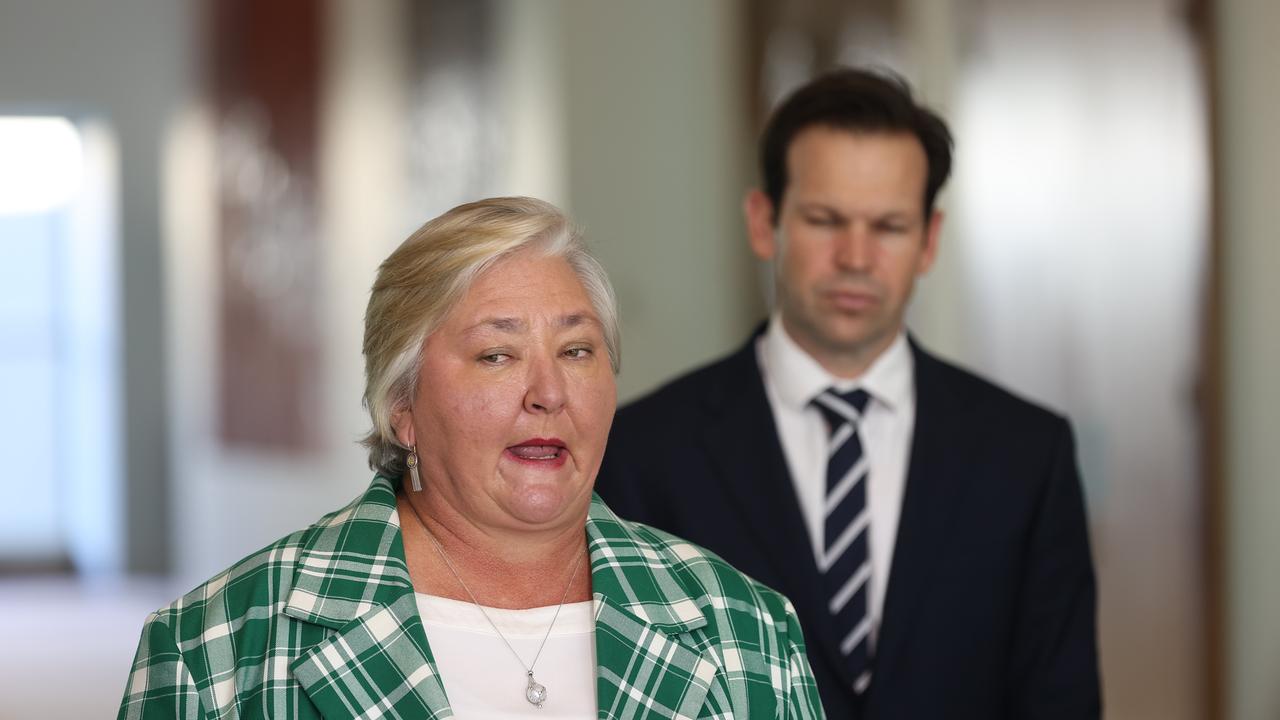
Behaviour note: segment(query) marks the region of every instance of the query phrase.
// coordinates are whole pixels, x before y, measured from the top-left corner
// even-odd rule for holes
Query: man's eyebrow
[[[847,215],[839,209],[824,203],[816,201],[812,202],[801,202],[797,205],[802,212],[824,212],[840,219],[848,219]],[[905,219],[910,219],[919,213],[909,208],[892,208],[870,217],[872,221],[893,221]]]
[[[804,211],[822,211],[837,214],[842,214],[839,210],[828,204],[817,201],[802,201],[798,203],[800,209]]]
[[[890,221],[897,220],[910,219],[919,215],[915,212],[910,210],[893,210],[885,212],[878,217],[882,220],[886,220]]]

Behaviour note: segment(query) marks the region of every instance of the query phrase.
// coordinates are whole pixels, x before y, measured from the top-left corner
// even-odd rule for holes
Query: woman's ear
[[[414,447],[416,443],[416,435],[413,420],[412,411],[407,408],[402,408],[393,412],[391,419],[391,424],[396,436],[397,441],[402,446],[408,448]]]

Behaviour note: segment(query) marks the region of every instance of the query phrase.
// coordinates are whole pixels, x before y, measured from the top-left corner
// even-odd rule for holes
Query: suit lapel
[[[892,671],[905,649],[921,599],[928,593],[928,586],[938,558],[944,554],[954,522],[954,511],[973,478],[964,469],[972,466],[967,454],[966,406],[945,382],[939,362],[923,351],[912,341],[916,380],[916,416],[909,466],[876,654],[876,675],[881,676]]]
[[[609,598],[596,593],[596,624],[597,694],[600,718],[648,717],[695,718],[699,716],[716,671],[716,663],[677,641],[673,636],[627,610]]]
[[[708,624],[705,616],[673,572],[649,544],[635,534],[596,497],[587,524],[596,617],[597,698],[600,718],[651,717],[698,718],[719,664],[715,658],[704,652],[687,636]]]
[[[781,583],[776,588],[791,600],[800,617],[810,618],[814,627],[826,628],[829,616],[825,606],[825,595],[807,531],[783,452],[755,352],[755,340],[759,331],[730,361],[722,384],[708,397],[713,411],[705,432],[705,444],[725,490],[744,526],[755,531],[759,551],[768,557]],[[833,630],[806,634],[806,643],[826,654],[833,667],[845,668]]]
[[[305,693],[325,718],[350,718],[383,716],[443,718],[452,716],[435,661],[429,650],[405,560],[392,482],[379,476],[361,499],[322,521],[301,553],[283,613],[293,619],[334,630],[332,634],[289,665]]]
[[[414,597],[410,591],[390,605],[381,607],[351,621],[291,664],[294,676],[323,717],[330,719],[364,718],[385,716],[402,717],[447,718],[453,715],[436,665],[428,647]]]

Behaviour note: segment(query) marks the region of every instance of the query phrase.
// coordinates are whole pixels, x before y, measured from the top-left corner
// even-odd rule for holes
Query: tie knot
[[[838,393],[833,389],[827,389],[814,398],[813,403],[823,415],[832,433],[846,422],[857,425],[870,399],[870,394],[860,388],[844,393]]]

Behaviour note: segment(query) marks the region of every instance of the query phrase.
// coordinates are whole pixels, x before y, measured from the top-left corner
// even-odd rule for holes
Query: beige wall
[[[623,328],[624,361],[618,389],[622,401],[743,342],[752,325],[764,312],[740,219],[740,200],[750,176],[751,146],[744,109],[740,41],[744,5],[726,0],[693,3],[677,0],[638,3],[613,0],[566,0],[559,5],[564,15],[563,51],[569,209],[584,226],[618,290]]]
[[[1224,254],[1226,413],[1227,527],[1228,694],[1231,719],[1268,720],[1280,717],[1280,527],[1280,445],[1274,438],[1280,427],[1280,323],[1276,313],[1280,310],[1280,240],[1277,236],[1276,209],[1280,195],[1280,89],[1276,80],[1280,69],[1280,4],[1255,0],[1219,0],[1218,5],[1218,81],[1221,89],[1219,114]]]

